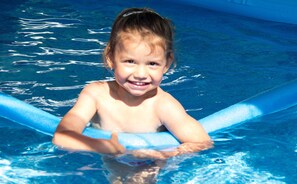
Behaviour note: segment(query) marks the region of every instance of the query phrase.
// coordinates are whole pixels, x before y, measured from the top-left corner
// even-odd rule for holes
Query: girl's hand
[[[118,134],[113,132],[111,136],[110,142],[112,147],[111,149],[114,149],[114,151],[112,151],[113,153],[117,155],[117,154],[121,154],[125,153],[126,149],[120,144],[118,138]]]
[[[177,149],[178,155],[184,154],[197,152],[209,149],[213,147],[213,142],[211,141],[205,141],[203,142],[198,142],[194,143],[188,142],[190,143],[184,143],[180,145]]]
[[[135,157],[145,159],[155,159],[164,160],[177,155],[178,154],[176,150],[172,151],[162,151],[146,149],[142,149],[140,150],[134,150],[129,153]]]
[[[206,150],[213,147],[213,142],[211,141],[204,141],[206,142],[192,143],[184,143],[175,149],[171,151],[165,151],[151,150],[147,149],[135,150],[128,153],[134,156],[134,157],[141,158],[146,159],[144,158],[151,159],[155,159],[164,160],[169,158],[172,157],[183,154],[192,153],[201,151]]]

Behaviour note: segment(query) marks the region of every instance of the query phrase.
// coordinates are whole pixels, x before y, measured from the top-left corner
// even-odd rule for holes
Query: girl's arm
[[[98,139],[91,138],[86,136],[82,135],[82,133],[88,123],[97,111],[97,107],[96,100],[92,94],[93,89],[94,85],[90,84],[81,93],[76,103],[73,107],[63,118],[57,128],[53,138],[53,143],[64,148],[69,149],[90,151],[104,153],[109,153],[114,154],[123,153],[125,150],[123,146],[119,144],[117,134],[113,133],[110,140]]]
[[[117,134],[113,133],[111,139],[109,140],[100,139],[96,139],[88,137],[76,132],[70,131],[57,131],[54,136],[53,141],[54,144],[61,147],[72,150],[81,150],[86,151],[97,152],[105,154],[121,154],[125,152],[125,150],[123,146],[119,144]]]
[[[131,154],[139,158],[145,158],[166,159],[175,156],[183,154],[196,152],[208,149],[212,147],[213,143],[207,133],[204,129],[199,122],[189,115],[186,112],[180,103],[169,94],[165,93],[165,94],[160,100],[157,104],[156,108],[156,112],[165,126],[181,143],[181,145],[175,149],[169,151],[145,150],[140,150],[132,151]]]
[[[164,98],[160,98],[160,105],[158,105],[158,113],[161,120],[168,130],[182,143],[200,143],[207,142],[211,141],[210,137],[204,129],[199,122],[189,115],[187,113],[180,103],[174,98],[169,94],[166,93]]]
[[[212,147],[213,143],[209,136],[199,122],[189,115],[187,114],[185,110],[179,102],[174,98],[170,94],[166,93],[164,98],[161,99],[162,105],[159,105],[159,114],[162,121],[166,127],[182,144],[175,150],[175,153],[171,152],[171,154],[175,154],[178,155],[188,153],[196,152],[208,149]]]

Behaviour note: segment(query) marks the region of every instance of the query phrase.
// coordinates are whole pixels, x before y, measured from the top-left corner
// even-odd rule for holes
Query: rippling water
[[[34,0],[20,1],[5,1],[0,2],[1,25],[0,32],[0,91],[11,95],[58,116],[63,116],[74,103],[80,90],[88,83],[97,80],[109,80],[113,76],[103,66],[101,55],[109,36],[112,22],[118,12],[126,7],[143,6],[153,8],[163,15],[171,18],[176,26],[176,51],[177,67],[165,75],[162,87],[180,100],[190,114],[197,119],[270,88],[297,78],[297,26],[273,22],[268,22],[209,11],[189,6],[150,1],[112,1],[102,2],[97,0],[71,1],[65,0],[59,1],[55,0],[43,1]],[[215,148],[201,153],[181,156],[170,159],[158,175],[158,183],[296,183],[297,147],[296,107],[211,135],[215,141]],[[0,118],[0,183],[57,183],[68,182],[107,183],[108,170],[103,166],[100,154],[69,152],[56,149],[51,143],[50,137]]]

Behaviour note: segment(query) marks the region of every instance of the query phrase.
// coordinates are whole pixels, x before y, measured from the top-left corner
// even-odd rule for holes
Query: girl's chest
[[[120,103],[108,103],[110,104],[105,104],[98,108],[98,113],[100,120],[100,124],[102,129],[111,131],[120,132],[143,133],[156,132],[157,130],[162,124],[152,104],[141,104],[137,106],[130,106]]]

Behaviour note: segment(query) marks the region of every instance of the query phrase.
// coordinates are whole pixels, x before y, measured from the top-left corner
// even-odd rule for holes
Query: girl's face
[[[113,68],[116,81],[122,87],[130,94],[137,97],[142,96],[153,90],[158,88],[162,80],[163,74],[168,70],[170,66],[172,61],[168,61],[164,48],[162,46],[162,39],[157,36],[148,36],[144,39],[141,35],[132,33],[121,32],[121,38],[115,49],[113,60],[111,63],[111,68]]]

